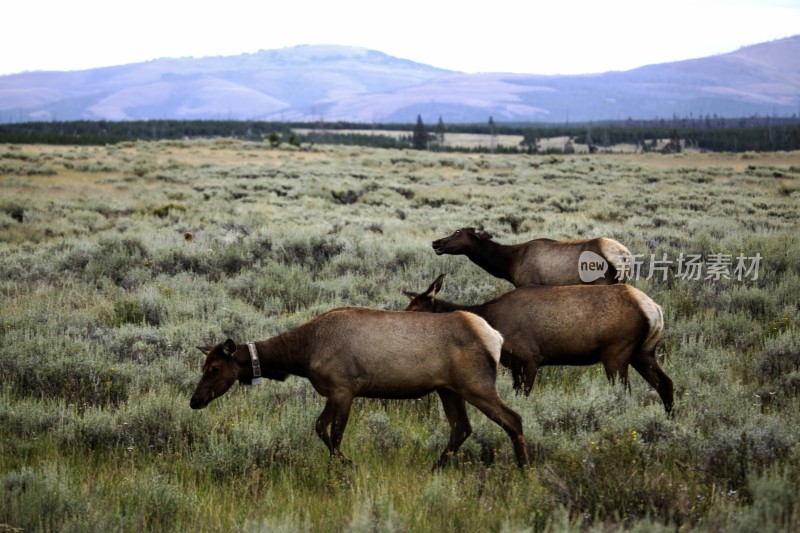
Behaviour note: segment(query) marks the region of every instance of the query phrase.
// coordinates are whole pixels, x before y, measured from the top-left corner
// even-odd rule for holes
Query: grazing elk
[[[542,238],[515,245],[504,245],[493,241],[490,233],[478,228],[463,228],[455,231],[451,236],[433,241],[432,246],[437,254],[465,255],[473,262],[494,276],[509,281],[516,287],[528,285],[543,285],[552,286],[585,284],[581,278],[579,260],[583,261],[582,254],[586,252],[599,262],[604,262],[607,268],[602,274],[588,278],[591,285],[607,285],[624,283],[626,276],[625,270],[630,269],[631,255],[625,246],[614,240],[602,237],[586,239],[558,241]],[[623,272],[618,275],[618,268],[621,264]]]
[[[668,414],[673,408],[673,383],[656,361],[655,350],[663,331],[663,315],[660,306],[641,291],[629,285],[595,286],[590,285],[550,287],[528,286],[515,289],[481,305],[459,305],[434,298],[442,285],[444,275],[440,275],[423,294],[404,292],[412,299],[406,311],[442,313],[460,310],[476,313],[504,336],[500,362],[511,369],[515,388],[529,394],[540,366],[553,365],[588,365],[602,363],[609,381],[613,381],[618,377],[628,389],[628,365],[632,366],[659,394]]]
[[[231,340],[201,350],[207,354],[202,376],[190,401],[192,409],[201,409],[226,392],[236,380],[247,385],[263,369],[265,377],[279,381],[293,375],[307,378],[318,393],[328,399],[316,423],[316,431],[333,456],[348,460],[339,449],[354,397],[413,399],[437,391],[450,426],[449,442],[434,468],[444,466],[472,431],[465,407],[465,401],[473,405],[505,430],[512,441],[518,464],[524,466],[529,464],[521,417],[504,403],[496,392],[495,383],[502,337],[481,318],[466,312],[437,316],[349,307],[329,311],[294,329],[270,339],[246,345],[238,345]]]

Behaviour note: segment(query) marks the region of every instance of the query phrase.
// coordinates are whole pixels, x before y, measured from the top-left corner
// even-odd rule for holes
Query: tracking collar
[[[251,385],[258,385],[262,382],[260,362],[258,356],[256,349],[255,343],[251,343],[253,342],[247,344],[249,351],[253,372],[253,377],[251,381]]]

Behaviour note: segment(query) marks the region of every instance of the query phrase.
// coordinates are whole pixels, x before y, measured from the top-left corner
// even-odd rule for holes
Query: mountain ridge
[[[38,71],[0,76],[0,122],[72,120],[212,119],[377,122],[413,122],[419,114],[428,122],[443,117],[446,122],[484,122],[490,115],[497,121],[530,121],[553,122],[702,115],[736,116],[797,114],[800,109],[800,35],[703,58],[643,66],[632,70],[578,75],[551,75],[496,73],[465,74],[395,57],[376,50],[335,45],[305,45],[238,55],[197,58],[162,58],[144,62],[77,71]]]

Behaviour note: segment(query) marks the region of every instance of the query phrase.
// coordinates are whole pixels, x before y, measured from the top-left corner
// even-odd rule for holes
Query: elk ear
[[[483,227],[481,226],[475,230],[474,235],[479,238],[485,240],[489,240],[493,238],[493,235],[483,229]]]
[[[410,291],[405,291],[406,290],[402,291],[402,293],[412,300],[418,296],[418,294]]]
[[[235,342],[231,339],[227,339],[223,344],[223,353],[231,358],[235,354],[237,350],[237,346]]]
[[[432,284],[423,295],[425,298],[433,299],[437,293],[441,290],[443,282],[444,274],[441,274]]]
[[[197,346],[196,348],[201,351],[205,354],[207,355],[210,351],[212,347],[213,346]]]

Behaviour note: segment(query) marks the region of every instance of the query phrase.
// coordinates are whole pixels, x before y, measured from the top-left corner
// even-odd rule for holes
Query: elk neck
[[[292,330],[266,340],[255,342],[263,375],[268,378],[282,380],[289,375],[295,375],[301,377],[308,377],[309,357],[312,351],[301,328],[299,330]]]
[[[469,259],[495,277],[501,278],[513,283],[510,266],[514,261],[519,252],[519,247],[515,245],[505,245],[491,241],[484,241],[478,246],[473,246],[466,254]]]

